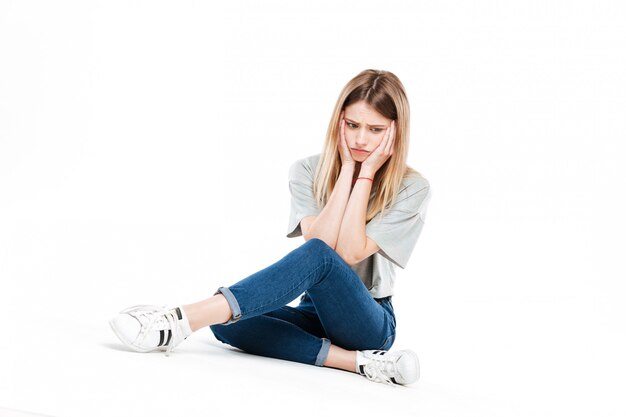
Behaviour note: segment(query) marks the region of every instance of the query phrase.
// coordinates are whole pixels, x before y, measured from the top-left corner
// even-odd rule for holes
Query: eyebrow
[[[373,127],[380,127],[384,128],[388,126],[380,124],[374,125],[369,125],[369,124],[366,126]],[[360,124],[350,119],[344,117],[345,120],[351,123],[356,124]]]

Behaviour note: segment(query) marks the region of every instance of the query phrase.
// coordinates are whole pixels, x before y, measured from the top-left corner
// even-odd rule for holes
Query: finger
[[[391,128],[387,127],[385,131],[385,133],[383,139],[379,145],[377,149],[381,154],[385,154],[390,136],[390,132]]]
[[[345,135],[345,121],[342,120],[340,123],[340,133],[339,144],[343,155],[346,157],[350,158],[351,156],[350,152],[348,148],[347,141]]]
[[[392,121],[392,123],[390,129],[390,136],[388,141],[386,145],[385,152],[386,154],[390,155],[392,154],[395,141],[396,132],[395,125],[395,121]]]

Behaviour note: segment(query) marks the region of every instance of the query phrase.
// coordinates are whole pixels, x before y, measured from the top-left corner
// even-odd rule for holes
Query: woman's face
[[[386,128],[390,127],[392,120],[387,118],[379,113],[364,101],[358,101],[344,108],[345,134],[347,144],[350,149],[353,159],[358,162],[363,162],[378,146],[381,142],[386,132]]]

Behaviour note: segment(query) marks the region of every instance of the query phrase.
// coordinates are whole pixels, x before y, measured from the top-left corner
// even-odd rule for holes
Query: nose
[[[356,139],[355,142],[358,147],[365,147],[365,146],[367,143],[365,136],[365,134],[364,129],[359,129],[356,135]]]

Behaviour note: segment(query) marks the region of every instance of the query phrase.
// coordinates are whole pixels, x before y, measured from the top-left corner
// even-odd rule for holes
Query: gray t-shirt
[[[371,295],[375,298],[381,298],[393,295],[396,265],[404,269],[414,248],[424,223],[427,207],[431,195],[429,182],[417,172],[404,177],[396,202],[381,217],[379,213],[366,224],[366,236],[376,242],[381,250],[352,267],[362,280]],[[296,237],[302,235],[300,223],[303,217],[320,215],[322,208],[317,206],[313,191],[313,182],[315,173],[321,154],[317,154],[297,161],[289,168],[289,186],[291,194],[291,210],[287,237]]]

